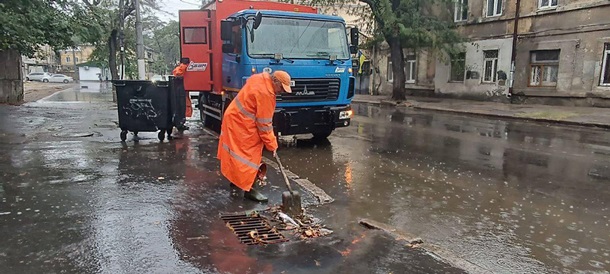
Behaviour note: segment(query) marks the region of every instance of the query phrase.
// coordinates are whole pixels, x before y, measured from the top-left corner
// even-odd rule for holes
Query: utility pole
[[[143,40],[142,27],[140,9],[140,0],[136,0],[134,1],[136,16],[136,35],[137,53],[138,75],[138,80],[145,80],[145,72],[146,74],[145,66],[144,49]]]
[[[77,66],[76,56],[75,51],[76,51],[76,47],[73,47],[72,50],[72,55],[74,67],[74,71],[73,80],[74,78],[75,82],[78,82],[79,78],[78,75],[79,77]],[[82,54],[81,57],[82,59]]]
[[[124,48],[124,0],[119,0],[119,21],[120,19],[119,28],[119,39],[120,61],[120,79],[123,80],[124,78],[124,71],[125,73],[124,64],[124,59],[125,55]]]
[[[511,66],[509,86],[509,90],[508,94],[510,97],[510,101],[512,104],[512,97],[514,90],[514,83],[516,67],[515,63],[516,59],[517,52],[518,36],[518,26],[520,14],[520,6],[521,0],[516,0],[516,6],[514,24],[511,59]]]

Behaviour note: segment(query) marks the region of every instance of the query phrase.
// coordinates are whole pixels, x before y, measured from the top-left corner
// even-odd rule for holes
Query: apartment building
[[[462,53],[450,56],[405,50],[407,79],[406,90],[418,89],[428,95],[468,98],[483,100],[492,100],[506,97],[513,86],[512,94],[527,102],[551,104],[592,106],[610,106],[610,16],[610,0],[454,0],[453,17],[461,34],[468,39],[467,43],[455,46],[462,49]],[[381,92],[391,93],[392,75],[389,62],[389,52],[381,48],[377,64],[382,84]],[[513,45],[515,22],[517,26],[513,72]],[[519,15],[517,16],[517,3],[519,3]]]

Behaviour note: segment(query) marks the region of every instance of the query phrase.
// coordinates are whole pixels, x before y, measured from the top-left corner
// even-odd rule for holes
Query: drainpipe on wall
[[[518,33],[518,26],[520,14],[520,6],[521,0],[516,0],[516,8],[514,22],[513,39],[512,43],[511,66],[509,86],[509,91],[507,95],[510,99],[511,98],[510,102],[512,103],[512,96],[514,91],[515,73],[515,63],[517,51]]]

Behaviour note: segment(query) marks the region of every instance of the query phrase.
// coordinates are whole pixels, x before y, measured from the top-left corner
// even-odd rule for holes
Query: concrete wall
[[[511,62],[510,61],[512,47],[512,39],[494,39],[492,40],[484,40],[467,43],[463,45],[466,51],[465,67],[467,71],[476,72],[479,77],[477,78],[472,77],[461,82],[454,82],[450,81],[451,68],[448,57],[441,58],[437,58],[436,65],[436,74],[434,80],[435,92],[439,95],[449,95],[459,97],[472,97],[484,99],[486,97],[502,96],[507,93],[508,89],[507,82],[499,81],[495,83],[483,83],[483,74],[484,58],[483,51],[488,50],[498,50],[498,71],[503,71],[509,75]]]
[[[23,76],[21,66],[22,58],[18,51],[12,50],[5,51],[0,51],[0,103],[19,103],[23,101],[24,94],[23,87]]]
[[[434,84],[436,60],[434,54],[425,50],[414,51],[409,49],[404,49],[403,52],[404,56],[416,54],[416,76],[415,83],[405,83],[404,87],[407,91],[407,94],[424,95],[432,94],[434,90]],[[388,70],[392,69],[388,67],[388,63],[390,56],[390,51],[388,45],[384,44],[381,49],[377,50],[375,54],[377,60],[373,60],[373,66],[377,66],[378,72],[373,68],[376,85],[381,84],[378,94],[391,95],[392,91],[393,81],[388,81]]]
[[[84,67],[79,67],[79,80],[82,81],[99,81],[99,76],[97,75],[101,75],[102,71],[100,68],[96,67],[88,67],[88,69]]]

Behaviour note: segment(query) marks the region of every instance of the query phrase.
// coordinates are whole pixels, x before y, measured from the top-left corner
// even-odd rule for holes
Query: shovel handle
[[[277,156],[277,151],[274,155],[279,167],[280,171],[282,174],[285,181],[287,187],[290,193],[292,194],[292,192],[293,192],[291,187],[287,176],[284,170],[278,155]]]

